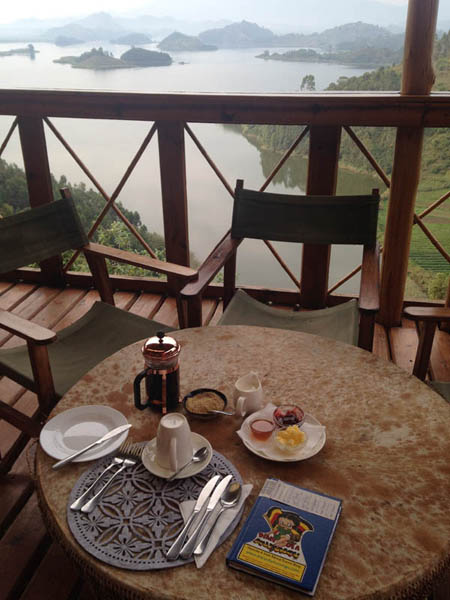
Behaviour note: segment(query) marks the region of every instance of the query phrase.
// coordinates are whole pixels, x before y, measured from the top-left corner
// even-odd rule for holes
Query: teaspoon
[[[189,462],[184,465],[179,469],[173,473],[170,477],[167,478],[167,482],[172,480],[185,468],[189,465],[194,462],[199,462],[203,460],[206,456],[208,453],[208,447],[204,446],[204,447],[199,448],[193,455]]]
[[[210,524],[208,531],[196,547],[194,551],[194,555],[199,555],[203,553],[219,517],[223,511],[236,505],[240,498],[242,491],[242,487],[240,483],[236,482],[231,482],[224,491],[220,499],[221,507],[214,519],[213,523]]]

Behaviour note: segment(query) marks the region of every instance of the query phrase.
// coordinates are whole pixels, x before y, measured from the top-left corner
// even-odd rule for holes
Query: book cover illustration
[[[315,590],[325,558],[341,509],[341,501],[337,499],[273,479],[268,478],[255,504],[227,558],[229,566],[269,579],[312,595]]]

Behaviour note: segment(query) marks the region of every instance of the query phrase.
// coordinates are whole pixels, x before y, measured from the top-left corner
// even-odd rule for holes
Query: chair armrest
[[[361,278],[359,302],[359,308],[364,311],[375,312],[379,310],[379,246],[378,243],[373,247],[364,247],[361,274]]]
[[[89,243],[83,247],[83,251],[87,254],[91,254],[140,267],[161,273],[174,275],[180,278],[186,279],[188,281],[196,279],[198,275],[197,271],[191,268],[164,261],[122,250],[93,243]]]
[[[231,238],[230,230],[220,241],[198,269],[198,279],[187,284],[181,291],[181,298],[188,299],[202,293],[206,287],[231,256],[235,253],[242,240]]]
[[[429,321],[450,323],[450,308],[444,307],[409,307],[404,309],[404,316],[411,319],[415,321]]]
[[[39,345],[53,342],[57,336],[55,332],[27,320],[8,311],[0,310],[0,327],[25,340]]]

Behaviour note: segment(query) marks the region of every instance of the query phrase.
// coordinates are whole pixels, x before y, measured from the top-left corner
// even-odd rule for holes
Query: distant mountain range
[[[211,29],[200,33],[199,37],[202,42],[215,45],[221,48],[261,47],[278,45],[276,43],[277,36],[270,30],[244,20],[239,23],[233,23],[222,28]]]
[[[407,0],[284,0],[227,0],[225,4],[204,0],[143,0],[138,9],[124,7],[119,14],[111,12],[112,16],[99,13],[83,18],[22,19],[6,25],[0,25],[0,40],[9,41],[40,41],[48,30],[76,23],[89,29],[105,29],[105,21],[109,18],[112,34],[118,27],[125,33],[144,33],[155,39],[159,40],[176,31],[195,36],[206,30],[221,28],[232,23],[243,21],[255,22],[277,34],[301,33],[306,34],[316,33],[351,22],[358,21],[383,27],[394,33],[401,33],[405,29],[407,9]],[[445,32],[450,28],[450,1],[441,0],[438,15],[438,31]],[[79,10],[75,4],[73,10],[76,15]],[[54,7],[57,16],[58,7]]]
[[[321,33],[307,34],[298,34],[294,33],[281,35],[277,35],[268,29],[246,21],[211,30],[200,33],[199,37],[204,43],[213,44],[221,48],[254,47],[285,47],[316,48],[328,51],[347,51],[362,48],[385,48],[391,50],[399,50],[403,44],[403,34],[395,34],[381,27],[360,22],[346,24],[326,30]]]
[[[221,27],[231,22],[221,19],[212,21],[208,19],[193,21],[170,17],[162,17],[147,15],[142,15],[138,17],[116,17],[104,12],[93,14],[81,19],[54,19],[48,20],[28,19],[20,20],[10,24],[0,24],[0,41],[48,41],[52,42],[59,36],[79,39],[81,41],[94,41],[110,40],[131,33],[143,33],[154,39],[162,39],[175,31],[181,31],[189,35],[196,35],[201,31],[214,27]]]
[[[171,49],[175,49],[174,44],[180,49],[200,50],[205,49],[203,45],[224,48],[241,48],[245,47],[266,48],[282,47],[291,48],[316,48],[327,52],[346,51],[370,47],[398,50],[403,44],[403,34],[393,33],[382,27],[361,22],[350,23],[325,30],[320,33],[306,34],[298,33],[276,34],[270,29],[248,21],[242,21],[203,30],[195,37],[186,32],[181,33],[179,29],[171,30],[168,35],[175,36],[170,39]],[[136,19],[119,19],[105,12],[99,12],[77,21],[51,27],[39,33],[33,21],[33,36],[17,37],[15,41],[31,42],[42,41],[52,42],[64,46],[80,43],[105,41],[137,45],[143,45],[158,38],[156,30],[163,22],[167,25],[171,19],[162,19],[149,16]],[[5,30],[0,26],[0,40]],[[168,36],[162,36],[166,41]]]
[[[157,45],[161,50],[172,51],[213,51],[218,49],[217,46],[203,43],[198,37],[185,35],[179,32],[174,32],[168,36]]]
[[[169,14],[176,15],[178,19],[190,21],[200,15],[211,20],[225,19],[230,23],[245,20],[258,23],[279,34],[292,32],[311,33],[356,21],[388,27],[395,26],[399,32],[405,29],[408,0],[228,0],[224,2],[215,2],[209,0],[147,0],[140,5],[139,12],[161,16]],[[438,19],[438,28],[446,31],[450,26],[450,1],[440,0]],[[178,27],[178,31],[185,31],[183,27]],[[208,27],[196,31],[197,34]]]

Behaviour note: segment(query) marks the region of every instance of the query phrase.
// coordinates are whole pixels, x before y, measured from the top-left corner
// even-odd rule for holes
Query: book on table
[[[289,484],[274,478],[268,478],[265,483],[226,559],[228,566],[264,578],[310,595],[314,594],[325,561],[326,555],[340,515],[342,503],[340,499]]]

